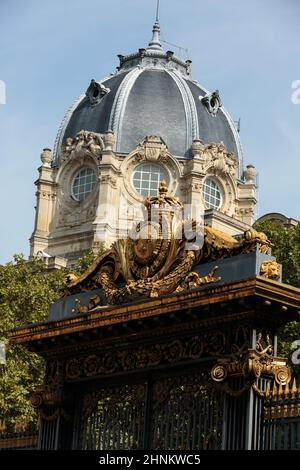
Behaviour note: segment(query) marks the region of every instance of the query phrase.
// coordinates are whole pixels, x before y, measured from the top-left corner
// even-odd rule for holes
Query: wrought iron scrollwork
[[[128,384],[104,387],[88,392],[84,395],[82,415],[82,425],[80,441],[80,447],[83,449],[106,450],[143,448],[144,430],[144,412],[146,396],[146,385],[143,383]]]
[[[204,371],[186,376],[169,377],[155,381],[153,388],[151,430],[151,448],[158,449],[191,450],[212,448],[220,448],[222,439],[223,412],[222,401],[219,396],[217,390],[212,386],[208,372]]]

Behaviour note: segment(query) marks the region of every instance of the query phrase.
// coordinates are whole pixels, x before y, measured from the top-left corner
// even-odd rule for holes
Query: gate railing
[[[207,448],[220,448],[221,430],[218,417],[211,408],[209,413],[205,407],[209,396],[202,396],[204,392],[201,387],[201,381],[196,383],[197,395],[192,386],[196,376],[192,376],[191,382],[186,383],[181,379],[170,378],[156,382],[158,387],[154,402],[160,407],[152,410],[150,414],[153,422],[150,431],[153,447],[159,448],[159,440],[163,439],[162,448],[190,449]],[[89,399],[89,403],[94,405],[90,410],[88,405],[86,411],[88,416],[85,420],[85,436],[81,448],[107,449],[114,448],[143,448],[144,434],[144,421],[139,421],[132,404],[123,393],[114,393],[111,389],[107,389],[107,407],[105,400],[105,394],[100,389],[101,401],[97,401],[99,394],[95,394],[95,403]],[[258,410],[263,420],[255,420],[252,432],[257,436],[257,444],[252,434],[252,448],[264,450],[293,450],[300,449],[300,388],[295,379],[285,386],[273,384],[271,388],[266,387],[265,396]],[[0,422],[0,449],[33,449],[37,447],[38,430],[36,426],[18,426],[11,432],[6,431],[4,423]],[[136,439],[136,445],[124,442],[121,446],[121,440],[125,438],[121,430],[122,422],[127,433]],[[133,402],[144,410],[145,405],[143,396],[139,392]],[[237,422],[233,423],[234,427],[230,430],[230,423],[224,415],[227,428],[234,435],[238,434]],[[113,402],[113,397],[123,405],[118,408],[115,403],[108,407],[108,403]],[[238,448],[237,443],[231,445],[227,442],[224,448]],[[216,401],[209,401],[210,407],[215,403],[222,403],[221,397]],[[138,429],[140,429],[142,441],[138,445],[139,435]],[[100,430],[107,439],[101,440]],[[180,415],[180,422],[175,421]],[[173,435],[173,439],[167,437]],[[120,391],[118,386],[116,392]]]
[[[284,386],[281,385],[278,387],[275,382],[272,389],[267,391],[264,407],[264,415],[263,436],[262,443],[265,450],[271,449],[286,450],[295,449],[300,449],[300,386],[297,386],[295,379]]]
[[[36,431],[35,433],[31,432],[15,433],[8,433],[0,435],[0,450],[14,450],[21,449],[19,450],[26,449],[37,449],[38,432]]]
[[[12,430],[7,430],[4,420],[0,420],[0,451],[5,449],[9,450],[26,449],[33,449],[37,448],[38,432],[38,427],[37,423],[17,422]]]

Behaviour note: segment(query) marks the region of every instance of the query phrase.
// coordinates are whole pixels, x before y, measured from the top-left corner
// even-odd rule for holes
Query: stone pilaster
[[[113,151],[115,140],[114,135],[112,131],[108,131],[104,136],[104,141],[105,149],[102,154],[101,162],[99,164],[99,173],[98,177],[99,181],[99,189],[97,209],[95,218],[93,222],[93,243],[92,247],[96,252],[103,242],[107,247],[116,239],[117,231],[117,223],[119,216],[119,176],[119,167],[120,163],[118,158]]]
[[[37,197],[35,222],[34,231],[30,240],[30,256],[36,255],[40,251],[47,251],[51,224],[53,219],[54,207],[56,199],[56,189],[57,185],[55,182],[56,169],[51,168],[52,155],[50,149],[44,149],[41,155],[42,165],[39,169],[39,178],[35,183],[37,187],[36,196]]]
[[[255,207],[257,202],[256,195],[256,184],[249,182],[251,183],[243,183],[238,184],[238,199],[237,218],[246,224],[252,226],[254,222],[255,218]]]

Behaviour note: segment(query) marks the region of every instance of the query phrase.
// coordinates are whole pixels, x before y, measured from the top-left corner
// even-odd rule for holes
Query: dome
[[[57,164],[61,145],[67,137],[74,137],[81,129],[102,134],[113,129],[116,139],[115,151],[122,154],[127,154],[137,147],[145,135],[159,135],[164,141],[173,155],[183,158],[191,158],[190,148],[194,139],[200,139],[206,144],[212,142],[223,142],[229,152],[234,153],[238,160],[242,160],[242,152],[238,133],[233,122],[222,105],[218,91],[210,93],[191,78],[191,61],[183,61],[175,57],[172,51],[163,52],[159,38],[159,26],[157,21],[153,29],[153,37],[147,49],[140,49],[137,53],[126,56],[119,56],[120,64],[115,74],[101,81],[92,80],[86,92],[80,96],[66,114],[58,133],[55,145],[54,154]]]

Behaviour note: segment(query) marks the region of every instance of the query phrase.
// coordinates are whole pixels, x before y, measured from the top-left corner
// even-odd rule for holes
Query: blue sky
[[[101,79],[113,72],[118,64],[117,54],[128,54],[148,44],[155,15],[155,0],[11,0],[0,0],[0,79],[6,83],[6,104],[0,104],[1,218],[0,243],[0,263],[10,260],[13,254],[21,252],[28,256],[28,241],[34,226],[35,187],[33,183],[37,177],[41,149],[45,147],[53,148],[56,133],[65,112],[76,97],[86,89],[92,78]],[[300,79],[300,0],[161,0],[160,19],[163,39],[188,49],[193,65],[193,77],[209,90],[219,89],[224,105],[234,119],[241,118],[241,137],[246,163],[253,163],[259,171],[259,215],[275,210],[300,220],[300,132],[300,106],[292,103],[292,82]],[[166,45],[166,49],[172,49],[178,54],[176,49]]]

